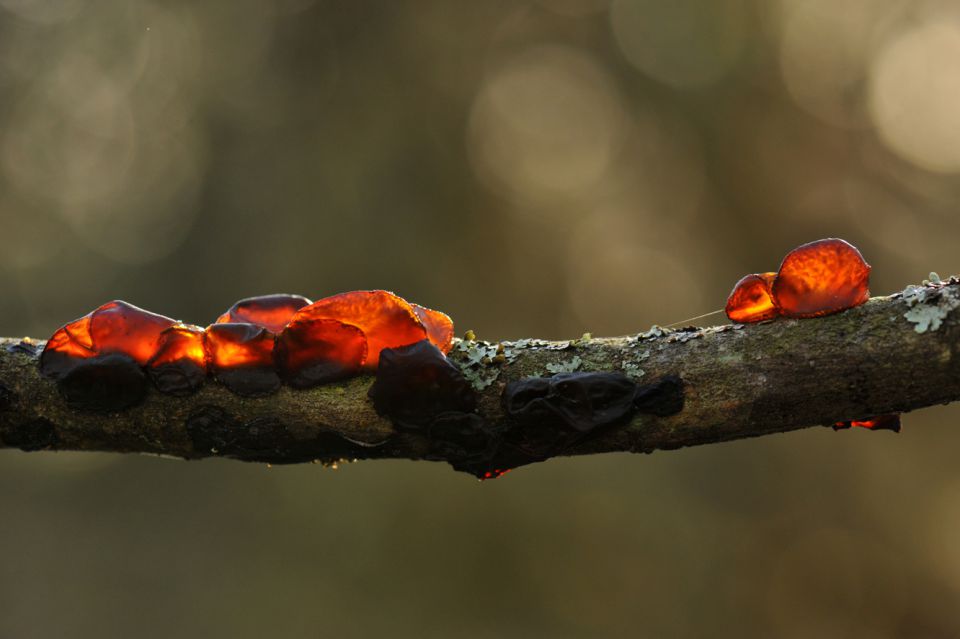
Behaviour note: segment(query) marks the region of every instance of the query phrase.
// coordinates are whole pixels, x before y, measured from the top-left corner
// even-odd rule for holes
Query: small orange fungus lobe
[[[887,414],[864,420],[855,420],[842,422],[838,422],[833,426],[834,430],[838,430],[850,428],[866,428],[872,430],[888,430],[899,433],[901,429],[901,422],[899,414]]]
[[[818,317],[842,311],[862,304],[869,299],[869,276],[871,268],[854,246],[841,239],[829,238],[805,244],[791,251],[784,259],[772,286],[773,299],[781,314],[787,317],[801,318]]]
[[[279,387],[280,381],[274,367],[273,351],[274,347],[274,335],[262,327],[246,323],[219,323],[208,326],[204,333],[204,345],[210,369],[217,379],[232,391],[241,395],[252,396],[270,393]]]
[[[155,354],[160,334],[166,329],[176,324],[175,320],[142,309],[122,301],[110,301],[85,316],[66,325],[57,331],[48,342],[41,357],[41,373],[53,377],[59,377],[80,360],[108,354],[123,354],[134,360],[137,364],[144,365]]]
[[[157,388],[164,393],[180,396],[188,395],[202,386],[206,376],[206,359],[204,347],[204,330],[198,327],[180,324],[167,329],[160,335],[156,352],[147,364],[147,371]]]
[[[314,319],[304,318],[292,320],[276,338],[275,359],[281,378],[289,385],[299,388],[307,388],[358,374],[367,358],[367,339],[360,328],[335,319]]]
[[[414,304],[410,304],[416,315],[424,326],[427,332],[427,338],[446,355],[452,347],[454,335],[454,325],[452,319],[444,313]]]
[[[734,322],[744,323],[757,322],[774,318],[779,314],[773,300],[771,288],[777,273],[769,272],[768,273],[747,275],[737,283],[728,298],[725,309],[727,317]]]
[[[211,366],[216,370],[222,370],[245,367],[272,366],[273,358],[273,335],[267,330],[255,325],[246,323],[221,323],[208,326],[204,333],[205,346]]]
[[[248,298],[239,301],[217,319],[217,323],[247,323],[262,327],[275,334],[280,332],[300,309],[311,304],[310,300],[302,296],[286,294],[275,294]]]
[[[331,319],[355,326],[363,332],[367,341],[367,351],[364,367],[371,370],[376,368],[381,350],[385,348],[395,348],[415,343],[427,338],[427,331],[411,305],[395,294],[381,290],[348,292],[325,298],[301,309],[295,314],[290,323],[303,326],[310,321]]]

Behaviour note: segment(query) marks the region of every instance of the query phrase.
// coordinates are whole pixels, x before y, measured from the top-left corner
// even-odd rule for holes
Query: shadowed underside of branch
[[[724,441],[911,410],[960,399],[960,330],[954,316],[960,301],[960,284],[953,280],[946,284],[911,289],[832,316],[803,320],[780,319],[763,323],[670,331],[656,329],[634,336],[554,342],[533,339],[496,343],[460,339],[449,357],[472,384],[477,396],[477,413],[490,430],[503,433],[516,426],[503,407],[502,394],[508,382],[562,372],[615,372],[643,383],[674,375],[683,381],[684,405],[680,412],[666,417],[644,414],[555,448],[545,457],[615,451],[647,452]],[[309,390],[283,389],[262,399],[238,397],[212,380],[190,397],[169,397],[152,390],[140,405],[115,413],[85,412],[69,407],[52,381],[39,376],[35,350],[18,338],[0,340],[0,444],[25,450],[77,450],[149,453],[188,458],[219,456],[278,463],[349,458],[397,458],[445,460],[445,449],[434,445],[427,431],[398,430],[389,420],[377,414],[367,394],[374,378],[367,375]]]

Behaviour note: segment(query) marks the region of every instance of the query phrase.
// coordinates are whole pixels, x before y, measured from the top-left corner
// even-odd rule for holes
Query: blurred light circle
[[[477,175],[492,187],[520,200],[570,194],[591,187],[605,174],[618,144],[623,123],[618,96],[607,74],[589,57],[575,50],[554,46],[542,46],[526,50],[499,67],[484,84],[474,102],[468,130],[468,147]]]
[[[610,11],[611,24],[617,44],[628,61],[640,71],[660,82],[678,88],[695,88],[713,84],[724,76],[737,61],[744,43],[746,11],[743,0],[613,0]]]
[[[783,80],[791,96],[798,105],[813,115],[831,124],[842,126],[862,125],[866,123],[864,87],[868,68],[875,45],[877,32],[883,27],[881,18],[889,15],[889,9],[895,4],[888,0],[851,0],[841,3],[824,0],[810,0],[798,4],[786,13],[781,43],[780,61]]]
[[[924,169],[939,172],[960,172],[960,75],[957,71],[957,62],[960,58],[960,27],[943,24],[927,24],[909,30],[891,42],[876,59],[871,71],[870,102],[871,115],[883,142],[897,154]]]
[[[52,24],[69,20],[74,18],[84,4],[83,0],[0,0],[0,7],[16,15],[22,19],[42,24]]]

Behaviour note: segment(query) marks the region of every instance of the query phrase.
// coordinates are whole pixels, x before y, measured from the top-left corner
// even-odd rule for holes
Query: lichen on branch
[[[447,359],[471,391],[471,402],[439,404],[443,410],[411,426],[378,411],[369,394],[376,378],[368,373],[309,389],[281,388],[263,397],[240,397],[221,385],[210,382],[189,396],[177,397],[150,390],[142,402],[130,408],[104,413],[71,407],[54,382],[38,373],[37,353],[43,341],[0,339],[0,444],[24,450],[85,450],[152,453],[191,459],[215,456],[278,463],[341,459],[400,458],[446,461],[478,476],[552,457],[615,451],[648,452],[872,418],[960,399],[960,329],[957,322],[960,282],[938,280],[826,317],[811,319],[779,318],[754,324],[671,330],[659,328],[632,336],[554,341],[533,339],[499,342],[457,339]],[[640,397],[674,379],[682,397],[682,408],[667,415],[650,408],[665,397]]]

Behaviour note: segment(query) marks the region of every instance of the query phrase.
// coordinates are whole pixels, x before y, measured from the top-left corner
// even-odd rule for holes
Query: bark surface
[[[558,342],[533,339],[495,343],[466,339],[457,341],[449,358],[469,380],[476,395],[477,413],[490,430],[504,433],[517,426],[504,409],[502,395],[508,382],[566,372],[615,372],[644,384],[675,375],[683,381],[684,406],[680,412],[666,417],[639,413],[624,422],[552,448],[541,457],[620,451],[647,452],[730,440],[903,412],[960,399],[960,327],[955,319],[960,302],[960,281],[955,279],[876,298],[857,308],[823,318],[800,320],[779,319],[752,325],[730,325],[672,331],[656,327],[639,335]],[[211,380],[190,397],[170,397],[151,389],[141,404],[119,412],[101,413],[70,408],[55,383],[39,375],[37,356],[43,341],[0,339],[0,444],[26,450],[78,450],[151,453],[186,458],[221,456],[278,463],[361,458],[397,458],[445,460],[465,453],[434,445],[429,432],[400,428],[376,412],[368,395],[374,376],[362,376],[310,390],[283,388],[268,397],[244,399]]]

